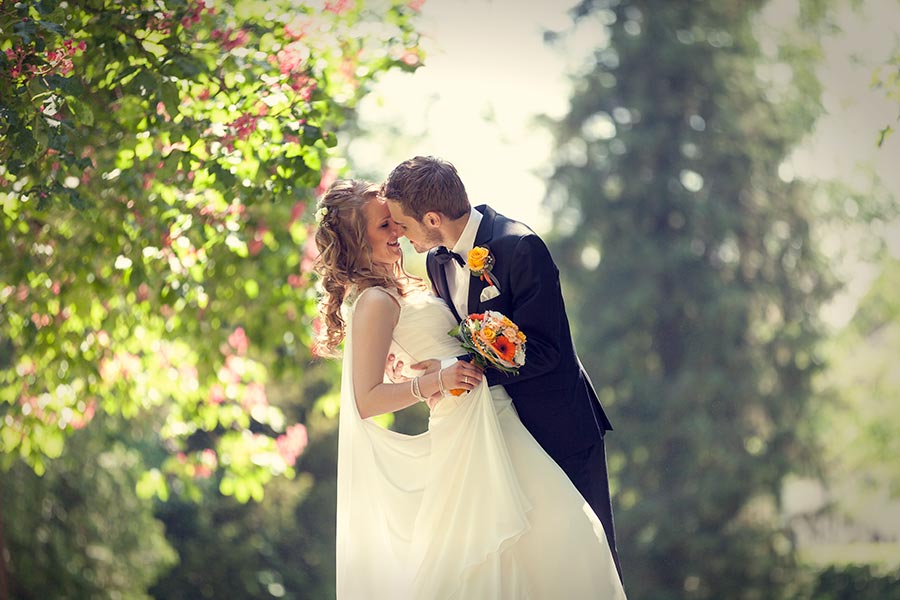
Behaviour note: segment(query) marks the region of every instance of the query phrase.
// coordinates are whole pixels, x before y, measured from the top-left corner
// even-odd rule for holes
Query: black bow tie
[[[461,268],[465,266],[465,261],[461,255],[455,252],[449,250],[443,246],[439,246],[434,255],[435,260],[441,265],[444,265],[451,260],[455,260]]]

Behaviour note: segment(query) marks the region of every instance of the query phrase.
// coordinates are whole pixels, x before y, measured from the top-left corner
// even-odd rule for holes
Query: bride
[[[423,281],[405,272],[398,239],[401,235],[375,185],[353,180],[335,181],[319,202],[316,242],[320,253],[315,266],[321,280],[320,314],[324,323],[319,340],[322,352],[336,356],[339,344],[344,343],[339,432],[337,509],[337,597],[344,599],[473,599],[566,598],[625,599],[601,523],[557,464],[544,452],[523,425],[503,387],[489,388],[478,367],[452,358],[465,353],[447,332],[457,324],[445,302],[429,293]],[[427,432],[411,436],[387,430],[374,423],[371,417],[405,408],[423,400],[431,408]],[[383,372],[390,352],[408,365],[432,358],[445,358],[442,364],[413,374],[409,381],[391,384]],[[443,393],[456,387],[468,392],[458,396]]]

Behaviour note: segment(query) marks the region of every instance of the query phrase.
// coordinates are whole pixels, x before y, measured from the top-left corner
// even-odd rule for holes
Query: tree
[[[66,440],[103,413],[140,427],[149,463],[135,486],[142,497],[198,499],[211,486],[241,502],[262,498],[265,484],[277,476],[294,477],[296,460],[306,447],[309,433],[301,419],[314,411],[313,400],[294,394],[275,403],[271,390],[296,384],[308,367],[316,313],[309,275],[313,252],[310,206],[343,166],[333,155],[337,130],[353,116],[354,107],[380,73],[392,69],[415,70],[422,61],[412,24],[422,0],[384,0],[366,5],[349,0],[288,1],[90,0],[19,2],[0,0],[0,357],[0,470],[18,469],[20,459],[40,475],[64,452]]]
[[[1,411],[0,458],[6,468],[19,456],[41,473],[47,460],[61,455],[65,438],[99,411],[131,417],[149,409],[160,417],[160,438],[173,456],[142,481],[143,491],[166,496],[166,475],[181,475],[186,483],[217,468],[223,473],[221,490],[242,500],[261,497],[263,483],[273,475],[289,474],[304,437],[303,424],[289,424],[267,399],[265,383],[308,360],[315,303],[308,276],[312,254],[306,208],[337,173],[328,163],[336,132],[377,74],[391,68],[416,69],[420,60],[410,20],[418,4],[386,1],[367,8],[346,0],[296,5],[290,2],[100,1],[18,3],[4,0],[0,6],[0,206],[4,238],[0,245]]]
[[[0,498],[7,551],[12,559],[8,594],[1,597],[28,600],[51,598],[92,598],[97,597],[148,598],[144,592],[160,574],[176,562],[177,556],[166,539],[162,524],[154,518],[152,505],[136,495],[135,486],[145,467],[140,450],[126,445],[117,433],[119,419],[100,415],[92,426],[73,435],[63,456],[49,463],[45,474],[40,478],[21,460],[3,475],[0,485]]]
[[[880,273],[859,303],[851,321],[828,342],[827,351],[831,367],[816,380],[820,396],[830,400],[819,407],[815,420],[816,434],[825,441],[822,454],[827,500],[825,509],[807,518],[816,530],[834,530],[833,522],[841,523],[859,539],[870,541],[872,563],[884,562],[897,568],[896,561],[886,558],[893,555],[900,530],[891,515],[900,511],[900,472],[894,458],[900,450],[897,433],[900,411],[895,400],[900,392],[900,380],[897,375],[897,358],[900,354],[900,305],[895,292],[900,281],[900,261],[886,257],[879,262]],[[835,562],[843,562],[842,557],[835,557]]]
[[[608,39],[576,82],[569,113],[559,124],[557,158],[547,198],[555,215],[554,251],[560,262],[579,346],[615,428],[607,442],[624,576],[630,594],[642,598],[773,598],[789,596],[797,564],[789,530],[777,519],[781,485],[788,472],[815,464],[815,446],[797,430],[809,414],[813,375],[823,368],[820,348],[825,332],[818,311],[839,284],[821,250],[818,219],[835,215],[827,192],[793,177],[786,159],[817,117],[819,86],[812,69],[817,58],[818,2],[805,3],[789,39],[784,31],[763,33],[759,24],[764,2],[672,3],[652,0],[626,1],[586,0],[576,7],[576,20],[602,22]]]

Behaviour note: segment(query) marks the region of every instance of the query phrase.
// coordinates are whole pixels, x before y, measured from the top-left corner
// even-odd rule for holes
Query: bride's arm
[[[358,412],[363,419],[385,413],[397,411],[416,403],[418,399],[413,395],[411,382],[395,383],[384,383],[384,371],[393,331],[399,317],[400,309],[395,299],[381,289],[373,289],[359,297],[353,314],[352,379]],[[448,390],[455,388],[472,389],[481,379],[481,373],[467,363],[420,376],[418,384],[420,393],[427,398],[439,393],[440,387],[438,376],[442,377],[443,388]]]

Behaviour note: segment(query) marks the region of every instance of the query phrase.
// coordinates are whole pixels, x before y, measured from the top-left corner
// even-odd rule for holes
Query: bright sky
[[[347,149],[360,176],[380,180],[400,161],[418,154],[436,154],[456,164],[473,204],[486,203],[544,233],[550,227],[550,217],[542,205],[552,143],[551,135],[533,120],[539,113],[559,117],[567,112],[570,87],[567,74],[575,71],[603,34],[600,26],[584,26],[562,49],[544,44],[542,34],[545,29],[564,30],[570,22],[566,12],[575,0],[427,0],[422,10],[420,31],[425,35],[426,64],[413,75],[392,72],[360,106],[361,123],[377,135],[352,141]],[[898,106],[869,89],[874,65],[884,63],[900,42],[900,4],[895,0],[865,0],[862,14],[844,10],[839,21],[844,32],[826,41],[826,61],[820,75],[825,86],[824,103],[827,110],[807,144],[795,154],[790,167],[798,176],[858,180],[865,164],[870,164],[900,199],[900,130],[880,150],[875,144],[877,133],[885,123],[896,122]],[[849,290],[828,309],[826,318],[837,325],[846,320],[875,272],[857,260],[848,260],[844,269],[851,282]],[[794,0],[775,0],[766,15],[775,22],[790,23],[796,18]],[[895,257],[900,257],[900,234],[896,228],[888,237]]]

